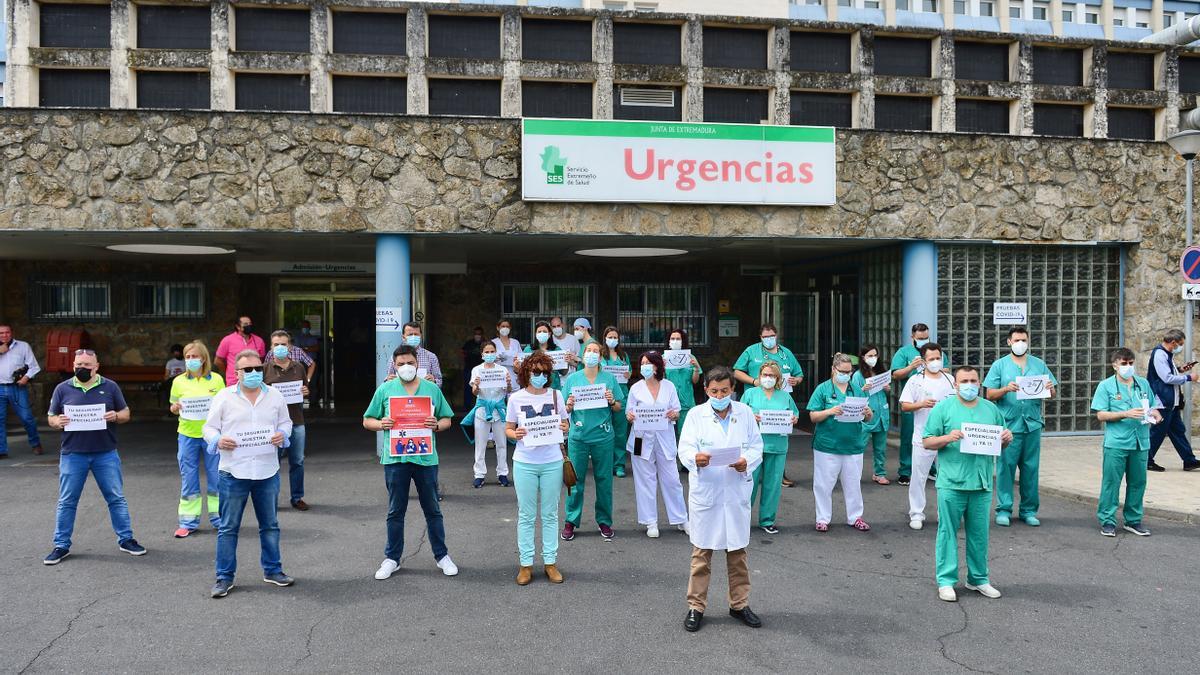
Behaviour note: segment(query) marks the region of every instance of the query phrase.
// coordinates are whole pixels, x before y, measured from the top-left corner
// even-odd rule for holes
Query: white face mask
[[[1011,347],[1012,353],[1017,356],[1022,356],[1026,354],[1028,350],[1028,341],[1024,340],[1017,341],[1014,341]]]
[[[585,332],[582,330],[575,330],[573,334],[577,340],[582,341],[585,336]]]
[[[869,367],[873,368],[877,365],[878,361],[878,357],[872,356],[863,358]]]
[[[410,364],[405,364],[397,367],[397,373],[401,381],[410,382],[416,378],[417,372],[417,366]]]
[[[498,330],[500,336],[504,337],[508,337],[510,335],[511,329],[507,327],[503,327]]]
[[[678,350],[682,349],[682,339],[671,339],[669,342],[669,348],[672,350]]]
[[[765,389],[774,389],[777,382],[776,378],[773,376],[764,376],[760,378],[761,387]]]
[[[936,360],[927,361],[925,365],[928,372],[936,374],[942,370],[943,365],[943,361],[940,359],[934,359]]]
[[[557,327],[552,327],[552,331],[555,337],[561,337],[564,333],[563,327],[559,326]]]

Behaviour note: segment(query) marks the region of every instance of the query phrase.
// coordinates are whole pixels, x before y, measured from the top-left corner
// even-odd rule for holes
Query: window
[[[586,83],[523,81],[522,86],[522,114],[526,117],[591,118],[593,114],[593,84]]]
[[[345,113],[364,113],[405,114],[407,110],[407,80],[402,77],[358,76],[341,76],[335,75],[332,79],[332,103],[334,112]]]
[[[932,67],[932,49],[930,40],[889,37],[877,37],[874,42],[875,54],[875,73],[881,75],[915,76],[927,78],[931,77]]]
[[[522,57],[527,60],[567,61],[588,62],[592,60],[592,23],[588,21],[574,21],[542,20],[525,18],[522,22]]]
[[[1062,21],[1065,23],[1074,23],[1074,12],[1071,10],[1062,10]]]
[[[875,128],[885,130],[903,130],[928,131],[932,129],[932,99],[921,97],[889,96],[876,96],[876,107]]]
[[[369,12],[335,11],[332,14],[332,52],[350,54],[395,55],[403,57],[406,53],[406,14],[397,12]]]
[[[828,126],[852,128],[852,95],[848,93],[836,93],[797,91],[790,94],[790,124],[797,125]]]
[[[880,9],[880,0],[864,0],[863,7],[867,9]]]
[[[738,89],[706,87],[704,91],[704,121],[755,124],[766,123],[769,118],[769,92],[764,90]]]
[[[851,60],[851,38],[850,34],[793,31],[791,35],[790,48],[790,67],[794,71],[850,73]]]
[[[682,284],[619,284],[617,292],[618,316],[617,326],[624,346],[636,348],[662,347],[666,343],[669,331],[678,328],[687,330],[690,348],[708,346],[709,305],[707,284],[701,283]]]
[[[33,285],[31,317],[38,320],[92,319],[111,319],[111,296],[109,283],[101,281],[36,281]]]
[[[1148,23],[1144,22],[1136,22],[1135,26],[1141,29],[1145,29],[1149,27]]]
[[[1049,10],[1048,6],[1039,5],[1035,5],[1032,9],[1032,16],[1033,20],[1042,21],[1048,20],[1048,16]]]
[[[938,13],[939,11],[938,4],[937,0],[922,0],[922,11],[929,13]]]
[[[604,9],[612,11],[621,11],[625,9],[626,5],[626,1],[607,0],[603,3]]]
[[[1098,14],[1091,12],[1085,12],[1085,23],[1090,24],[1098,24]]]
[[[1112,89],[1137,89],[1150,90],[1154,89],[1154,54],[1119,52],[1109,51],[1108,56],[1108,86]]]
[[[102,108],[110,106],[109,81],[109,70],[45,69],[39,69],[39,107],[81,107]]]
[[[284,111],[310,111],[309,75],[297,74],[293,75],[279,74],[236,73],[234,77],[235,83],[235,108],[239,110]]]
[[[141,71],[136,74],[137,108],[184,109],[205,110],[211,107],[210,77],[208,72],[187,72]]]
[[[1010,18],[1021,19],[1022,17],[1022,6],[1014,6],[1010,5],[1009,12]]]
[[[994,17],[994,3],[989,1],[981,1],[979,4],[979,16],[984,17]]]
[[[1075,86],[1082,86],[1083,80],[1083,51],[1075,49],[1065,49],[1033,46],[1033,71],[1032,75],[1034,84],[1045,84]]]
[[[235,36],[235,50],[251,52],[281,52],[304,53],[310,51],[310,12],[306,10],[274,9],[253,9],[236,7],[234,16]]]
[[[137,44],[138,48],[161,49],[211,49],[211,10],[207,7],[169,6],[160,5],[135,5],[137,17]]]
[[[1120,18],[1115,18],[1114,16],[1113,21],[1113,26],[1118,27],[1124,26],[1124,20]]]
[[[665,121],[682,121],[681,90],[677,87],[619,86],[614,86],[614,119]]]
[[[204,282],[133,282],[131,294],[130,313],[131,318],[151,319],[176,318],[205,318]]]
[[[1174,15],[1169,13],[1164,13],[1162,19],[1163,17],[1163,27],[1168,28],[1174,25],[1175,21]]]
[[[910,7],[910,0],[895,0],[895,6],[898,11],[909,11]]]
[[[1191,94],[1200,93],[1200,59],[1194,58],[1179,58],[1179,93]]]
[[[1108,137],[1116,139],[1145,140],[1155,140],[1155,113],[1154,109],[1113,107],[1109,106],[1108,111]]]
[[[434,15],[428,17],[428,56],[438,58],[500,59],[500,17],[454,16]]]
[[[1009,115],[1010,102],[1004,101],[966,99],[956,99],[956,130],[960,132],[1006,134],[1010,132]]]
[[[954,14],[961,15],[967,15],[967,4],[966,0],[954,0],[953,5],[953,10]]]
[[[429,115],[469,115],[498,117],[500,113],[500,94],[501,84],[499,80],[443,79],[430,79],[428,83],[429,91]]]
[[[618,22],[613,25],[613,63],[622,64],[669,65],[679,65],[681,61],[681,26],[673,24],[643,24]]]
[[[588,284],[564,284],[552,285],[514,283],[502,285],[502,299],[501,316],[513,323],[513,337],[523,344],[530,344],[535,323],[540,320],[548,321],[555,316],[561,316],[568,326],[575,318],[584,317],[595,326],[595,286]]]
[[[767,65],[767,31],[759,29],[749,29],[714,27],[704,27],[703,35],[704,66],[749,69],[765,69]]]
[[[1041,135],[1083,137],[1084,111],[1083,106],[1039,103],[1034,103],[1034,134]]]
[[[39,43],[41,47],[62,48],[110,48],[111,7],[107,4],[63,4],[37,3],[39,18]]]
[[[965,80],[990,81],[1006,81],[1010,78],[1008,74],[1009,58],[1009,45],[993,43],[978,43],[955,41],[955,78]]]

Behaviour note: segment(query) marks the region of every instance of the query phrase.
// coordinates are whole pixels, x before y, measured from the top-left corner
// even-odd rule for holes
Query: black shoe
[[[1123,529],[1136,535],[1141,536],[1150,536],[1151,532],[1140,523],[1130,523],[1126,522]]]
[[[753,628],[758,628],[762,626],[762,620],[747,606],[737,610],[731,608],[729,614],[741,621],[746,625]]]
[[[64,548],[55,547],[50,554],[45,557],[43,561],[44,565],[56,565],[58,564],[69,555],[69,550]]]
[[[146,554],[147,550],[134,539],[130,538],[119,543],[119,549],[133,556],[141,556]]]
[[[703,618],[703,612],[694,609],[690,609],[687,614],[685,619],[684,626],[685,630],[689,632],[695,632],[700,629]]]
[[[773,525],[769,525],[765,526],[761,526],[761,528],[765,533],[773,535],[779,533],[779,530]]]
[[[1155,462],[1152,460],[1148,462],[1147,471],[1160,472],[1165,472],[1165,468]]]
[[[1189,462],[1184,464],[1183,471],[1192,471],[1200,469],[1200,461],[1193,462]]]
[[[293,585],[295,579],[281,572],[272,574],[264,574],[264,582],[282,587],[287,587]]]
[[[898,476],[896,483],[902,486],[908,486],[910,483],[910,476]]]
[[[936,479],[937,475],[937,470],[936,466],[934,466],[930,468],[929,475],[929,479],[931,480]]]
[[[222,598],[228,595],[228,594],[233,587],[233,581],[226,579],[217,579],[211,590],[211,598]]]
[[[1101,527],[1101,534],[1106,537],[1116,537],[1116,526],[1113,524],[1103,524]]]

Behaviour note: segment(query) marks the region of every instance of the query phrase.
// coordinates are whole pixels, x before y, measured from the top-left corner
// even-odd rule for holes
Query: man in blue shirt
[[[35,418],[30,404],[28,384],[41,370],[39,365],[28,343],[14,339],[11,327],[0,323],[0,422],[6,419],[8,406],[12,407],[24,426],[33,453],[39,456],[43,452]],[[7,439],[6,434],[0,433],[0,460],[8,456]]]
[[[1165,334],[1161,345],[1156,346],[1152,352],[1146,378],[1153,392],[1161,402],[1160,410],[1163,421],[1150,429],[1150,444],[1148,456],[1148,470],[1160,472],[1166,470],[1154,461],[1157,452],[1167,435],[1182,460],[1185,472],[1200,469],[1200,462],[1193,452],[1182,417],[1184,402],[1181,386],[1191,381],[1200,381],[1200,373],[1190,373],[1195,363],[1177,367],[1172,358],[1183,351],[1185,340],[1184,332],[1173,328]]]
[[[98,375],[99,363],[94,351],[80,348],[74,354],[74,377],[59,384],[52,393],[48,420],[50,427],[63,431],[60,464],[60,493],[57,509],[53,551],[42,561],[47,565],[56,565],[69,555],[77,505],[90,470],[108,505],[111,523],[117,536],[119,549],[135,556],[145,555],[146,551],[133,537],[127,502],[123,494],[123,480],[114,426],[130,421],[130,411],[118,385]],[[89,427],[81,430],[77,426]]]

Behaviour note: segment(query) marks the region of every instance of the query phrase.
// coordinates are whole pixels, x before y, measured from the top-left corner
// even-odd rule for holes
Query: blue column
[[[397,309],[395,317],[399,325],[376,325],[376,373],[377,385],[384,381],[393,351],[402,343],[402,324],[410,319],[412,309],[411,300],[410,248],[408,236],[400,234],[382,234],[377,236],[376,249],[376,309]]]
[[[937,269],[938,259],[937,244],[926,241],[916,241],[904,243],[902,262],[902,323],[900,344],[907,344],[911,339],[911,326],[916,323],[926,323],[930,328],[930,340],[936,342],[938,333],[937,320]]]

